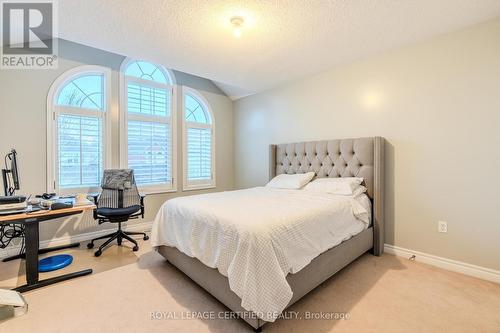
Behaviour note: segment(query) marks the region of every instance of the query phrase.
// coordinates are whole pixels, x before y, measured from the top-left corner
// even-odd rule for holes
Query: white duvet
[[[292,297],[292,291],[286,280],[287,273],[296,273],[321,253],[335,246],[366,229],[370,222],[370,202],[366,195],[361,195],[356,198],[301,190],[291,190],[258,187],[249,189],[175,198],[165,202],[155,218],[152,229],[151,242],[154,247],[165,245],[175,247],[188,256],[196,258],[209,267],[217,268],[220,273],[228,277],[230,287],[242,300],[241,306],[248,311],[253,311],[261,319],[272,322],[285,308]]]

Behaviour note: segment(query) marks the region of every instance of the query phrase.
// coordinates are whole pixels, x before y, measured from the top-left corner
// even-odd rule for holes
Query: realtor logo
[[[56,26],[55,21],[55,4],[51,1],[39,1],[24,2],[13,0],[1,1],[1,14],[2,22],[1,26],[2,48],[0,66],[3,69],[38,69],[57,68],[57,39],[54,39]]]

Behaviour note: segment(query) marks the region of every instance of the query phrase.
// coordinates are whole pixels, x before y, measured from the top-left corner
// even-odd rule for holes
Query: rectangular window
[[[170,126],[168,124],[138,121],[128,121],[128,167],[134,170],[137,183],[143,185],[171,183],[171,170],[169,161],[171,160]]]
[[[187,160],[187,178],[188,182],[204,180],[211,180],[212,176],[212,164],[211,162],[212,158],[211,145],[212,147],[211,138],[211,129],[203,128],[188,128],[187,135]]]
[[[99,186],[103,168],[103,149],[102,126],[102,119],[95,117],[80,116],[60,114],[57,121],[58,133],[58,184],[60,188],[66,188],[95,187]]]

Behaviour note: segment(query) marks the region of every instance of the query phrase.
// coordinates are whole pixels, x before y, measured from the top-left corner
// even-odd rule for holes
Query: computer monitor
[[[10,153],[5,156],[5,169],[2,170],[3,181],[4,185],[4,192],[6,196],[10,196],[14,195],[15,191],[20,189],[19,179],[19,175],[17,163],[17,152],[13,148]],[[8,163],[8,159],[10,162],[10,169]]]

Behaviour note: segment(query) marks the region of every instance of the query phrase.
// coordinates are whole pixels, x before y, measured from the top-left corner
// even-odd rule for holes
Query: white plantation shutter
[[[128,167],[134,170],[136,180],[138,184],[156,184],[169,183],[172,178],[171,170],[169,161],[171,161],[171,140],[170,127],[166,124],[149,122],[133,121],[128,121]]]
[[[141,85],[134,83],[129,83],[127,87],[128,108],[128,112],[146,115],[159,116],[165,117],[170,116],[169,111],[170,99],[170,95],[165,88],[158,88]]]
[[[160,190],[173,188],[172,155],[173,146],[171,105],[172,101],[172,86],[166,82],[170,82],[161,68],[153,64],[141,61],[134,61],[128,65],[124,72],[124,82],[126,110],[125,115],[125,129],[127,146],[123,152],[126,157],[126,167],[133,169],[137,184],[147,190]]]
[[[58,118],[58,163],[59,187],[64,188],[87,187],[94,187],[99,186],[103,167],[102,119],[95,117],[90,117],[61,114]]]
[[[192,89],[184,87],[184,161],[185,165],[184,178],[184,189],[197,189],[211,187],[215,186],[214,167],[214,130],[213,117],[207,102],[197,92]]]
[[[211,137],[211,129],[203,128],[194,128],[192,127],[187,129],[187,145],[188,163],[187,170],[188,168],[187,176],[188,182],[204,180],[209,180],[212,178]]]

